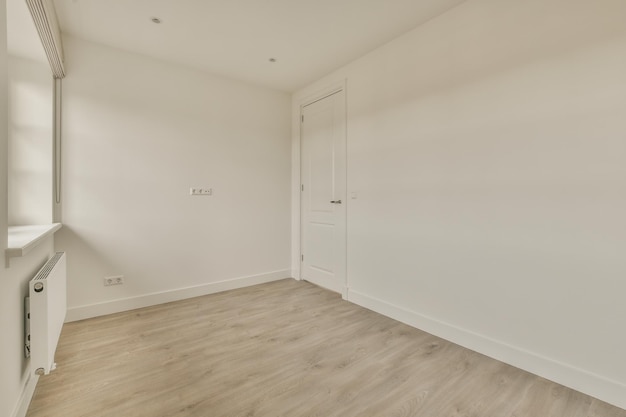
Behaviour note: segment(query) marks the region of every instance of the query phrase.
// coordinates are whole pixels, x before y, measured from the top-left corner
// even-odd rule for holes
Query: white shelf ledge
[[[5,259],[6,267],[9,267],[11,257],[20,257],[24,256],[39,244],[46,238],[62,228],[62,223],[52,223],[54,224],[36,225],[12,226],[8,227],[8,246],[5,252]]]

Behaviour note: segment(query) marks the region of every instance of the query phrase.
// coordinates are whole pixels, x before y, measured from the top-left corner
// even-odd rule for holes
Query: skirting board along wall
[[[40,376],[35,375],[31,375],[28,379],[15,409],[11,417],[25,417],[26,415],[36,387],[39,377]]]
[[[626,386],[620,383],[555,360],[502,342],[435,319],[431,317],[393,305],[379,299],[348,289],[347,294],[347,300],[360,306],[384,315],[472,350],[571,388],[588,394],[607,402],[626,409]]]
[[[145,307],[195,297],[226,291],[288,278],[290,277],[290,270],[280,270],[256,275],[214,282],[206,284],[167,291],[153,293],[134,297],[124,298],[106,302],[74,307],[68,309],[66,318],[66,322],[70,322]]]

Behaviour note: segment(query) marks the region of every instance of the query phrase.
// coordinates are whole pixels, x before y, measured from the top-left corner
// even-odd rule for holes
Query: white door
[[[346,286],[346,136],[345,113],[345,93],[340,91],[310,104],[302,108],[301,144],[301,278],[334,291],[343,293]]]

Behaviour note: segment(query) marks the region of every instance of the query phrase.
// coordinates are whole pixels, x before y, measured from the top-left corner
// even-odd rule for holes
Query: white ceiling
[[[8,54],[44,63],[48,62],[28,7],[24,0],[6,0],[7,22],[7,48]]]
[[[232,78],[285,91],[294,91],[318,79],[332,71],[455,6],[466,0],[99,0],[54,0],[62,32],[91,41],[146,55]],[[152,17],[161,18],[162,24],[151,23]],[[278,62],[270,63],[268,58],[275,58]]]

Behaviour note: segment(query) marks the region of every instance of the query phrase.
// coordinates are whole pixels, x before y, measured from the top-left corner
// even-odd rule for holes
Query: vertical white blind
[[[28,6],[36,27],[49,62],[54,77],[60,79],[65,77],[64,60],[63,50],[60,30],[54,6],[51,0],[25,0]]]

